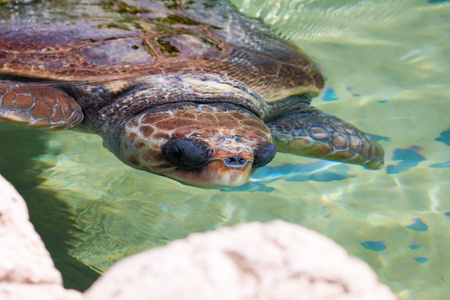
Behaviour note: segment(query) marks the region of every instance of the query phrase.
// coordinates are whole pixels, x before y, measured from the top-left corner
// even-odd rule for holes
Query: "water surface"
[[[13,130],[10,125],[0,123],[0,171],[15,184],[27,200],[32,218],[63,274],[86,274],[87,282],[79,282],[65,275],[66,285],[81,289],[120,258],[185,237],[189,233],[210,230],[242,222],[281,219],[308,227],[328,236],[371,265],[382,280],[402,299],[445,299],[450,291],[450,130],[450,55],[450,2],[429,0],[367,1],[306,0],[240,1],[234,3],[246,14],[262,19],[313,57],[327,76],[326,88],[312,103],[319,108],[347,120],[377,138],[386,150],[386,167],[378,172],[355,166],[279,154],[272,163],[257,172],[249,183],[239,188],[218,190],[206,190],[185,186],[171,180],[128,168],[102,147],[100,137],[70,131],[47,133],[14,129],[14,135],[7,135]]]

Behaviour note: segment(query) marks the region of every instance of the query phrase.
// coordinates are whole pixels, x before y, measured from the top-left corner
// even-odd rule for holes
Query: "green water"
[[[419,0],[376,1],[296,0],[258,1],[233,1],[246,14],[260,18],[298,45],[318,62],[327,77],[326,89],[312,104],[327,112],[334,114],[377,136],[386,151],[386,167],[380,171],[372,171],[356,166],[327,162],[281,154],[268,166],[258,171],[248,184],[240,188],[217,191],[198,189],[127,167],[101,146],[100,137],[70,131],[47,133],[25,130],[0,123],[0,172],[15,185],[27,200],[32,220],[64,275],[66,286],[83,290],[103,271],[119,258],[184,237],[190,233],[209,230],[242,222],[282,219],[308,227],[328,236],[371,265],[382,280],[402,299],[446,299],[450,289],[450,87],[450,2]]]

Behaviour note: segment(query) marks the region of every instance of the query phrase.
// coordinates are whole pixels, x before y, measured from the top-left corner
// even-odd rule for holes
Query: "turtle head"
[[[276,147],[272,144],[270,131],[260,118],[245,108],[229,103],[206,103],[179,102],[165,104],[150,108],[127,121],[121,134],[119,150],[119,158],[130,166],[174,179],[185,184],[205,188],[217,188],[243,185],[256,169],[269,163],[276,154]]]

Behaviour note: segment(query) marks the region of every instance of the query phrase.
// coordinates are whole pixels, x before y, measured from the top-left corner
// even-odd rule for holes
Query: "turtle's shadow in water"
[[[40,169],[36,168],[33,159],[46,152],[45,139],[50,133],[18,127],[4,122],[0,122],[0,173],[15,187],[25,200],[27,204],[31,221],[44,242],[53,259],[55,266],[62,274],[65,287],[81,291],[86,290],[100,275],[72,257],[68,253],[70,246],[70,231],[79,230],[73,226],[74,215],[68,210],[67,204],[57,198],[51,191],[38,188],[40,181]]]
[[[356,177],[349,172],[349,165],[337,162],[322,160],[320,160],[309,163],[286,163],[274,166],[267,166],[257,170],[256,173],[252,176],[250,181],[243,185],[238,187],[221,189],[221,191],[230,192],[238,192],[242,191],[253,192],[271,192],[276,189],[267,185],[267,184],[282,179],[289,182],[303,182],[307,181],[326,182],[343,180]],[[372,134],[368,134],[377,141],[390,141],[390,137]]]
[[[275,166],[267,166],[258,170],[252,177],[252,180],[239,187],[233,188],[225,188],[220,190],[230,192],[234,191],[267,192],[273,192],[274,188],[266,185],[267,183],[271,183],[281,179],[285,181],[296,182],[314,181],[325,182],[340,180],[354,177],[356,176],[348,173],[349,166],[338,163],[327,161],[317,161],[310,163],[297,163],[299,164],[286,163]]]

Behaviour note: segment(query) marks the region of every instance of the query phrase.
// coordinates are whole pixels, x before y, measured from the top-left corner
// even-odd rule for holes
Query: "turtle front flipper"
[[[327,114],[314,107],[305,105],[292,113],[273,120],[267,123],[273,138],[273,142],[277,147],[279,151],[305,156],[342,162],[362,165],[371,169],[380,169],[383,165],[384,150],[374,139],[361,131],[354,126],[332,115]]]
[[[83,119],[83,114],[80,106],[75,100],[62,90],[41,84],[25,83],[16,83],[8,81],[0,81],[0,118],[8,121],[21,123],[27,126],[39,127],[46,129],[64,129],[73,127],[80,123]]]

